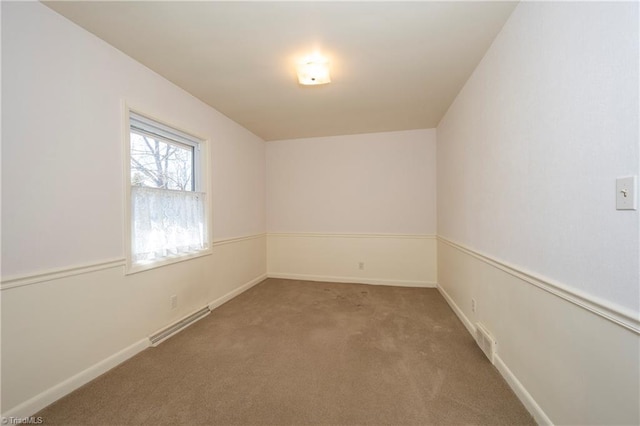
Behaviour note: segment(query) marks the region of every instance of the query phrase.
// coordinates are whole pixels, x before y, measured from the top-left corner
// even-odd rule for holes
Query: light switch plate
[[[616,210],[637,210],[637,176],[629,176],[627,177],[621,177],[616,179]]]

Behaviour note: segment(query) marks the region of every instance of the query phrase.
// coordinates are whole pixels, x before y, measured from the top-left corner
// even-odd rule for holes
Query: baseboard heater
[[[489,332],[483,324],[478,322],[476,325],[476,334],[475,339],[478,345],[493,365],[495,362],[495,355],[497,347],[497,343],[493,336]]]
[[[163,329],[149,337],[150,343],[151,341],[151,346],[155,347],[170,337],[192,324],[210,314],[210,310],[208,306],[196,312]]]

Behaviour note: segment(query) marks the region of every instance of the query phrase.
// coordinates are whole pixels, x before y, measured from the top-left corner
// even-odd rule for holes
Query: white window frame
[[[123,136],[124,144],[123,150],[124,168],[124,190],[125,198],[124,209],[125,237],[124,235],[126,261],[125,274],[132,274],[157,268],[212,254],[211,232],[212,226],[209,156],[209,142],[206,138],[200,137],[156,117],[124,104]],[[131,194],[131,129],[132,119],[135,123],[137,130],[170,142],[186,145],[194,147],[193,165],[194,169],[194,189],[205,194],[204,213],[205,221],[204,240],[206,245],[203,249],[190,253],[166,257],[155,261],[140,263],[133,262],[132,248],[133,226],[133,218]]]

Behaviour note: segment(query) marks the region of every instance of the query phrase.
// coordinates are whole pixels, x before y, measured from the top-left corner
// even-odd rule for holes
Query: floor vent
[[[488,331],[482,323],[476,323],[476,334],[475,338],[477,343],[492,364],[494,364],[494,358],[496,351],[497,347],[497,343],[493,337]]]
[[[166,328],[161,330],[153,335],[149,337],[152,346],[154,347],[193,323],[207,316],[211,312],[209,308],[206,307],[180,320]]]

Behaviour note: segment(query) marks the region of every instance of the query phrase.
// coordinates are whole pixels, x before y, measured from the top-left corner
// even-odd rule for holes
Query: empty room
[[[422,425],[640,425],[640,218],[638,211],[640,160],[640,14],[638,2],[466,2],[76,1],[1,1],[1,125],[1,424]]]

